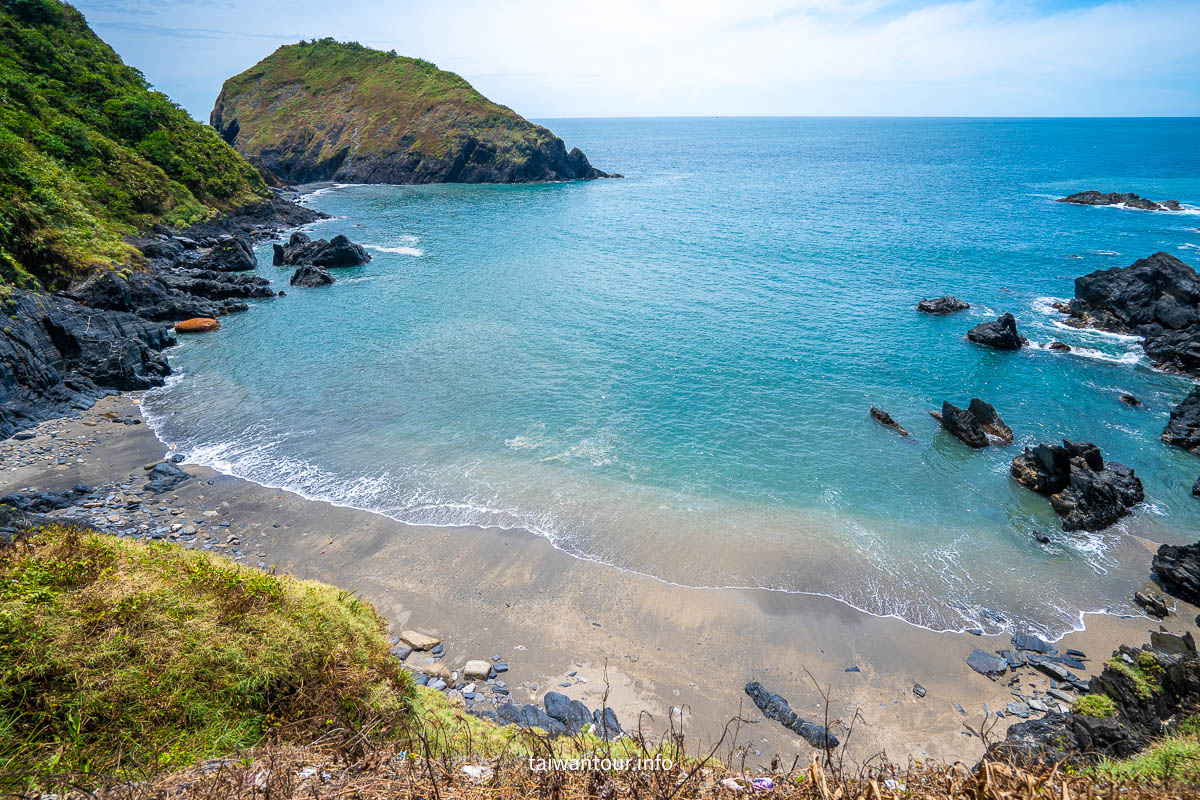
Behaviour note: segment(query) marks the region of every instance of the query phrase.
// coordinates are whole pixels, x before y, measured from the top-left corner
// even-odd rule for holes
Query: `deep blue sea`
[[[258,247],[259,272],[289,294],[223,319],[220,332],[186,339],[170,356],[179,377],[144,400],[157,433],[191,459],[261,483],[419,523],[527,529],[572,554],[685,585],[753,587],[828,595],[875,614],[894,615],[933,629],[1020,628],[1056,635],[1081,625],[1081,611],[1132,612],[1130,593],[1148,577],[1148,550],[1137,538],[1192,542],[1200,525],[1200,501],[1190,496],[1200,459],[1159,441],[1169,410],[1189,389],[1188,381],[1152,371],[1135,339],[1066,328],[1048,303],[1072,295],[1074,277],[1164,250],[1200,266],[1200,215],[1069,206],[1052,199],[1077,190],[1130,191],[1200,207],[1200,120],[720,119],[545,120],[556,133],[624,180],[517,186],[334,186],[310,194],[304,202],[334,217],[308,227],[315,236],[347,233],[375,256],[366,267],[338,271],[330,289],[290,289],[288,270],[271,267],[269,243]],[[1107,457],[1134,466],[1148,498],[1125,523],[1099,534],[1063,533],[1047,501],[1011,481],[1007,468],[1022,446],[1065,437],[1096,442]],[[1015,431],[1016,445],[973,451],[940,430],[927,411],[978,396],[992,403]],[[967,328],[1006,310],[1037,345],[1017,353],[988,351],[964,340]],[[971,311],[942,319],[918,314],[917,300],[947,293],[969,300]],[[867,416],[871,404],[887,410],[914,435],[904,440]],[[1066,355],[1044,349],[1057,338],[1077,349]],[[1139,409],[1118,402],[1122,391],[1145,401]],[[1051,533],[1050,545],[1036,543],[1034,529]]]

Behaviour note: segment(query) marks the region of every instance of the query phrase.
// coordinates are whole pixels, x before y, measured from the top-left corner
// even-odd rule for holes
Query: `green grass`
[[[1150,699],[1161,691],[1161,677],[1163,668],[1149,651],[1141,651],[1135,665],[1127,664],[1120,656],[1115,656],[1109,659],[1106,665],[1128,677],[1133,682],[1137,695],[1143,699]]]
[[[184,226],[268,196],[262,177],[209,127],[196,122],[164,95],[152,90],[140,72],[126,65],[89,27],[77,10],[57,0],[0,0],[0,198],[0,278],[9,285],[55,288],[113,262],[136,265],[141,257],[121,238],[156,223]]]
[[[1085,695],[1076,699],[1070,708],[1073,713],[1099,718],[1107,718],[1112,716],[1116,710],[1114,701],[1106,695]]]
[[[222,558],[163,543],[143,543],[66,528],[50,528],[0,552],[0,770],[2,793],[56,772],[143,775],[248,747],[267,739],[307,743],[324,731],[370,727],[374,737],[400,730],[412,712],[413,684],[392,656],[382,621],[369,606],[335,587],[249,569]]]
[[[1103,778],[1116,781],[1125,780],[1147,783],[1171,785],[1200,786],[1200,715],[1193,715],[1182,722],[1172,734],[1157,741],[1140,754],[1126,759],[1104,759],[1093,768],[1094,773]]]

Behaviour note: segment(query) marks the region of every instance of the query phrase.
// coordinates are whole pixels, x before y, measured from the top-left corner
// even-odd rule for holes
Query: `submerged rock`
[[[329,241],[324,239],[312,240],[303,232],[294,232],[286,245],[274,244],[273,265],[278,266],[314,265],[319,267],[334,268],[359,266],[368,263],[372,257],[362,246],[351,241],[345,235],[339,234]]]
[[[971,308],[968,303],[953,296],[944,296],[939,298],[929,299],[922,299],[917,306],[918,311],[925,313],[939,315],[944,315],[956,313]]]
[[[1063,342],[1057,340],[1050,343],[1048,347],[1051,351],[1067,352],[1071,352],[1071,347]]]
[[[839,742],[835,735],[823,726],[806,721],[793,711],[786,699],[779,695],[768,692],[761,684],[755,681],[747,684],[744,689],[765,716],[780,723],[785,727],[797,733],[807,740],[811,746],[822,749],[831,749],[838,746]]]
[[[306,288],[313,288],[331,285],[336,281],[325,267],[313,265],[302,265],[296,269],[289,281],[290,285]]]
[[[967,338],[974,343],[1002,350],[1017,350],[1029,342],[1018,331],[1015,319],[1011,313],[1004,313],[997,320],[978,324],[968,331]]]
[[[1200,541],[1194,544],[1180,546],[1165,544],[1159,547],[1152,561],[1152,572],[1157,583],[1169,594],[1194,605],[1200,605]]]
[[[872,418],[883,425],[894,429],[903,436],[908,436],[908,432],[886,412],[876,407],[872,406],[869,412]]]
[[[1083,205],[1100,206],[1108,206],[1119,205],[1141,210],[1160,211],[1181,211],[1181,205],[1177,200],[1157,201],[1152,201],[1133,193],[1104,193],[1094,190],[1087,190],[1058,199],[1057,202]]]
[[[1014,458],[1010,470],[1014,479],[1032,490],[1049,496],[1052,507],[1061,518],[1063,530],[1100,530],[1113,524],[1128,513],[1132,507],[1144,499],[1143,486],[1130,467],[1114,462],[1105,463],[1096,445],[1063,440],[1063,445],[1037,445]]]

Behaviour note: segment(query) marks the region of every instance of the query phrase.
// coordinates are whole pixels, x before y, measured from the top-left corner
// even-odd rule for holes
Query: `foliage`
[[[1161,680],[1162,668],[1152,654],[1147,651],[1142,651],[1137,663],[1133,665],[1127,664],[1121,657],[1113,657],[1106,663],[1109,667],[1129,678],[1133,682],[1136,693],[1143,699],[1150,699],[1161,691]]]
[[[121,238],[158,222],[171,225],[194,223],[267,196],[261,177],[208,127],[196,122],[159,92],[152,91],[141,73],[127,65],[90,30],[77,10],[57,0],[0,0],[0,195],[6,199],[0,210],[0,278],[11,284],[30,284],[33,278],[47,288],[57,288],[109,262],[135,263],[139,257]]]
[[[1071,706],[1072,713],[1099,718],[1106,718],[1112,716],[1116,710],[1114,701],[1109,697],[1105,695],[1092,694],[1078,697]]]
[[[78,529],[53,527],[35,533],[0,552],[0,776],[0,794],[50,773],[148,774],[269,741],[307,741],[331,729],[370,729],[384,736],[407,716],[414,685],[391,654],[383,623],[368,605],[330,586],[249,569],[222,558],[163,543],[142,543]]]

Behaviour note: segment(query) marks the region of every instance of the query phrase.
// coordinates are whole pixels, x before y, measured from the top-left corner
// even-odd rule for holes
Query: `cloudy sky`
[[[529,117],[763,115],[1062,116],[1200,115],[1200,0],[978,0],[943,2],[866,0],[448,0],[76,0],[94,28],[131,64],[197,117],[205,120],[224,79],[249,67],[283,43],[328,36],[424,58],[468,78],[481,92]]]

